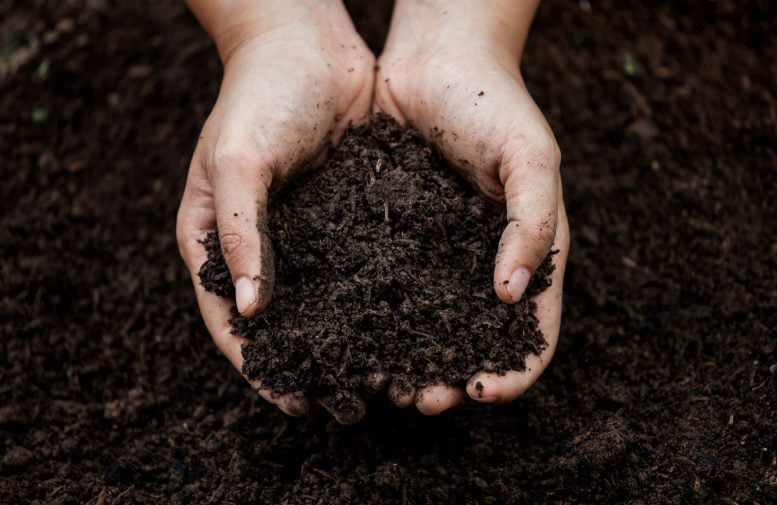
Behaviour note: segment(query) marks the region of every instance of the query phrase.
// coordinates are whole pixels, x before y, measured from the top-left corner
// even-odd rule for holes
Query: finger
[[[191,275],[199,307],[207,328],[217,346],[237,370],[242,370],[243,359],[241,346],[247,339],[231,334],[230,323],[232,302],[207,292],[199,281],[198,272],[207,259],[207,253],[201,242],[215,225],[210,184],[195,156],[187,178],[187,182],[178,215],[176,232],[180,251]],[[245,377],[260,396],[290,415],[303,415],[308,409],[307,400],[296,394],[277,396],[269,389],[261,387],[259,382],[249,380]]]
[[[502,403],[511,401],[521,395],[538,379],[550,362],[557,344],[561,321],[562,309],[563,281],[569,248],[569,236],[567,219],[563,204],[560,198],[557,232],[554,246],[560,251],[552,257],[556,268],[551,275],[552,285],[534,298],[537,308],[537,316],[539,320],[539,327],[545,338],[547,345],[540,356],[531,354],[526,357],[526,369],[522,371],[509,371],[501,376],[495,373],[480,372],[474,375],[468,382],[466,390],[468,395],[476,401],[486,403]]]
[[[212,193],[209,182],[195,152],[189,171],[185,188],[177,218],[176,234],[181,255],[190,273],[200,311],[206,326],[214,341],[221,351],[239,371],[242,366],[241,339],[230,334],[231,302],[207,292],[199,280],[199,270],[208,259],[206,250],[202,243],[208,232],[215,226],[216,221],[212,203]]]
[[[322,406],[333,416],[338,423],[345,425],[349,425],[359,423],[366,413],[366,405],[363,399],[356,394],[351,392],[339,391],[333,395],[319,399],[318,402]]]
[[[235,301],[239,314],[249,318],[265,309],[271,298],[275,278],[273,252],[267,225],[267,203],[272,176],[269,170],[256,166],[251,158],[240,154],[239,150],[228,146],[217,149],[208,169],[213,189],[214,203],[221,247],[235,287]]]
[[[241,370],[243,360],[241,346],[244,340],[231,334],[229,320],[231,316],[231,302],[206,291],[200,282],[198,274],[202,266],[207,260],[207,252],[202,243],[208,232],[215,226],[216,221],[212,203],[212,195],[209,182],[195,152],[190,168],[177,219],[177,237],[180,251],[190,273],[201,314],[208,330],[217,346],[237,369]]]
[[[380,372],[375,372],[368,375],[365,381],[365,388],[367,392],[373,394],[377,394],[385,390],[388,383],[388,375],[384,373]]]
[[[216,345],[221,352],[231,363],[236,370],[242,371],[243,362],[242,345],[248,342],[246,338],[232,334],[230,323],[232,302],[215,294],[207,292],[199,282],[195,281],[194,286],[199,308],[206,326]],[[279,406],[286,406],[285,402],[280,401],[282,397],[274,394],[271,389],[262,387],[260,381],[252,380],[243,375],[255,391],[264,399],[270,403]],[[296,407],[289,410],[298,411]]]
[[[431,416],[437,415],[446,410],[455,406],[461,405],[465,400],[467,395],[464,390],[448,385],[440,384],[430,386],[420,389],[416,395],[415,404],[418,409],[422,414]]]
[[[209,182],[203,168],[197,161],[198,157],[196,151],[189,168],[183,195],[177,216],[176,229],[176,236],[180,254],[187,266],[193,280],[197,285],[198,272],[207,259],[207,253],[202,244],[207,235],[216,225],[216,221],[212,203],[212,193]]]
[[[467,393],[472,399],[481,403],[504,403],[512,401],[525,392],[536,380],[539,374],[533,373],[542,366],[543,361],[539,356],[531,355],[526,358],[526,368],[525,372],[509,371],[502,375],[486,372],[480,372],[474,375],[467,384]]]
[[[515,143],[504,150],[500,167],[500,180],[504,186],[508,221],[499,243],[494,273],[494,289],[504,303],[514,303],[520,300],[533,274],[548,254],[556,233],[558,209],[559,165],[558,149],[551,134],[547,133],[543,137],[548,139],[525,147]]]
[[[218,348],[238,371],[242,371],[243,362],[242,345],[248,342],[246,338],[232,334],[230,323],[232,302],[206,291],[200,283],[195,281],[195,291],[201,314],[208,330]],[[250,379],[240,372],[257,393],[266,401],[276,406],[288,415],[299,416],[306,414],[309,410],[308,400],[298,393],[282,395],[277,395],[269,388],[262,387],[261,381]]]
[[[309,413],[309,401],[302,392],[297,392],[279,396],[277,400],[276,406],[285,413],[293,417],[300,417]]]
[[[274,393],[272,389],[263,387],[260,380],[252,380],[248,380],[252,387],[261,397],[277,407],[286,414],[295,417],[305,416],[309,411],[310,407],[309,400],[302,392],[298,392],[281,395]]]
[[[404,408],[408,407],[414,403],[416,396],[416,390],[405,381],[403,380],[394,380],[389,386],[387,391],[389,399],[399,408]]]

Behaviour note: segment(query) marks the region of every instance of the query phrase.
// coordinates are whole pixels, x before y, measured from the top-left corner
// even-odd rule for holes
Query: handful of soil
[[[366,125],[350,129],[325,168],[302,178],[269,204],[270,233],[276,252],[276,286],[272,302],[264,313],[247,320],[233,309],[232,332],[251,339],[243,348],[244,374],[281,394],[299,392],[312,396],[331,396],[345,402],[367,386],[366,377],[380,371],[401,387],[420,387],[440,383],[463,386],[472,374],[480,370],[500,372],[525,369],[525,355],[541,352],[545,344],[530,298],[548,287],[554,266],[549,255],[530,282],[523,299],[515,305],[504,305],[492,290],[493,261],[505,220],[503,213],[474,192],[413,129],[401,126],[386,114],[378,114]],[[203,287],[225,297],[234,293],[215,229],[203,243],[210,255],[199,273]]]

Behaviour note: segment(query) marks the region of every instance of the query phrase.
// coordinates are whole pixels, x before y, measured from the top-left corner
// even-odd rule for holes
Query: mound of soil
[[[344,405],[370,386],[364,382],[372,373],[381,373],[403,388],[445,383],[461,386],[478,370],[499,372],[525,369],[525,355],[542,352],[545,342],[535,315],[536,305],[530,298],[547,288],[554,267],[550,255],[534,275],[523,298],[515,305],[501,304],[492,289],[493,258],[505,223],[504,212],[477,195],[432,149],[414,129],[403,127],[386,114],[377,114],[364,126],[351,128],[325,168],[307,176],[269,204],[269,232],[276,249],[277,281],[274,299],[266,312],[250,319],[235,314],[231,321],[234,333],[252,339],[243,348],[245,374],[280,394],[298,392],[318,396],[334,396]],[[204,288],[225,297],[234,294],[215,230],[204,243],[209,255],[199,274]]]

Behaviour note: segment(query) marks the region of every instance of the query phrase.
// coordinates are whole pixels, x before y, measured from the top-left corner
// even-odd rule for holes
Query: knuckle
[[[554,136],[549,132],[544,132],[536,137],[527,148],[527,161],[541,168],[549,169],[555,171],[560,166],[561,154],[560,149]]]
[[[556,222],[542,222],[529,231],[529,238],[536,246],[534,249],[538,261],[543,261],[554,241],[556,230]]]
[[[531,232],[532,238],[536,238],[536,242],[546,244],[552,242],[556,232],[556,217],[553,213],[546,215],[545,219],[542,219],[532,226]]]
[[[245,241],[240,233],[232,232],[226,232],[221,234],[220,235],[220,240],[222,251],[226,259],[229,260],[235,257],[241,250]]]
[[[225,139],[216,143],[212,150],[210,164],[219,173],[247,173],[252,170],[254,164],[252,155],[249,150],[245,147],[246,143],[233,139]]]
[[[506,184],[508,179],[515,176],[522,180],[541,180],[558,174],[560,165],[561,157],[560,149],[553,134],[549,131],[542,131],[525,137],[523,142],[510,142],[503,148],[499,174],[501,183]]]
[[[557,171],[560,164],[561,155],[559,146],[553,134],[549,131],[543,131],[529,135],[524,142],[518,143],[512,142],[506,146],[504,156],[508,162],[512,162],[531,170],[541,169],[539,170]]]
[[[506,189],[500,181],[478,171],[474,176],[469,174],[465,174],[465,179],[481,193],[491,200],[498,203],[503,204],[508,198]]]

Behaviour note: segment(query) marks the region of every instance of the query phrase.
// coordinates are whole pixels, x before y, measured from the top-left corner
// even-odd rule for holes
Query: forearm
[[[520,58],[527,38],[532,21],[540,0],[397,0],[392,24],[406,24],[411,26],[414,32],[420,35],[435,32],[443,33],[447,37],[466,38],[477,37],[496,47],[504,50],[513,58]]]

